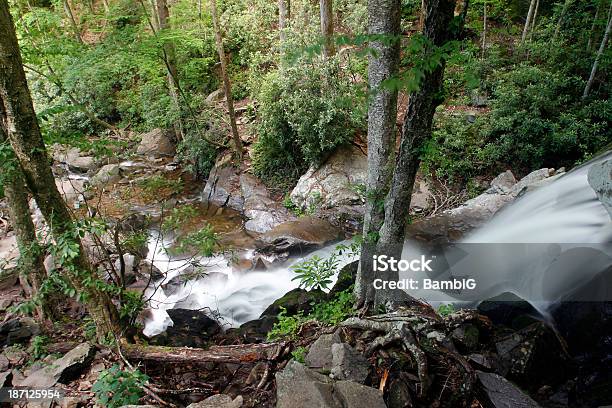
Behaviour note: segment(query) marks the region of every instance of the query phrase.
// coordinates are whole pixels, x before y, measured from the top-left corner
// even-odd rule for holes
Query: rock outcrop
[[[589,169],[588,176],[588,181],[590,185],[596,193],[598,197],[612,218],[612,158],[595,164]]]
[[[282,223],[263,235],[261,239],[264,245],[261,249],[262,252],[278,253],[298,254],[317,249],[341,238],[341,231],[326,221],[315,217],[305,216],[293,221]]]
[[[153,157],[171,157],[175,155],[176,151],[176,144],[173,136],[171,130],[164,130],[157,128],[141,136],[141,140],[137,148],[137,154]]]

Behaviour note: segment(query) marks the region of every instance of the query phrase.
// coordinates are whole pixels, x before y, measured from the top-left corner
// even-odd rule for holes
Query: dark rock
[[[65,384],[79,376],[82,372],[91,362],[95,354],[95,348],[88,343],[82,343],[51,364],[40,369],[30,374],[20,385],[25,387],[42,388],[52,387],[58,382]]]
[[[258,319],[246,322],[239,327],[239,329],[231,329],[240,337],[249,343],[259,343],[265,341],[269,332],[271,331],[274,325],[278,320],[276,316],[264,316]]]
[[[261,239],[264,245],[261,249],[262,252],[300,254],[323,247],[327,244],[337,240],[341,237],[341,232],[327,221],[313,217],[306,216],[293,221],[286,222],[277,226],[262,236]]]
[[[370,369],[370,363],[357,351],[349,345],[345,343],[336,343],[331,345],[332,363],[331,375],[334,379],[351,381],[363,384],[369,375]]]
[[[239,169],[233,166],[232,161],[232,154],[220,157],[209,174],[209,177],[202,193],[202,200],[213,204],[222,207],[226,206],[237,211],[242,211],[244,203],[241,190]]]
[[[260,317],[269,316],[277,316],[284,308],[288,317],[296,314],[301,311],[305,314],[307,314],[312,310],[313,304],[319,303],[327,297],[324,292],[320,290],[314,290],[308,291],[299,287],[288,292],[282,297],[266,308]]]
[[[205,312],[197,310],[177,309],[170,309],[166,311],[174,323],[165,332],[150,339],[151,343],[156,345],[180,347],[204,347],[209,343],[212,337],[220,333],[222,329],[219,323],[215,320],[207,316]]]
[[[535,308],[531,304],[511,293],[504,293],[500,295],[482,302],[478,305],[477,309],[480,314],[489,317],[494,324],[507,326],[516,330],[527,326],[535,322],[539,314]]]
[[[347,408],[360,408],[364,407],[373,408],[386,408],[384,401],[382,392],[377,389],[349,381],[340,381],[334,384],[334,396],[336,396],[340,402],[340,407]]]
[[[346,290],[350,288],[355,282],[356,277],[359,263],[359,261],[354,261],[344,266],[340,271],[338,275],[338,279],[328,294],[328,299],[333,299],[338,293]]]
[[[463,324],[451,331],[451,337],[455,345],[460,351],[467,352],[471,351],[476,349],[479,344],[479,331],[477,327],[471,324]]]
[[[23,343],[27,341],[32,337],[38,334],[41,331],[38,325],[32,318],[14,318],[0,324],[0,346],[8,346],[19,343]]]
[[[9,369],[10,363],[8,359],[4,354],[0,354],[0,373]]]
[[[3,371],[5,372],[0,372],[0,388],[3,387],[10,387],[12,384],[13,375],[11,371]]]
[[[389,386],[387,401],[387,408],[412,408],[414,405],[412,398],[410,394],[410,389],[408,384],[405,380],[401,379],[394,379]]]
[[[137,274],[142,278],[148,279],[150,276],[152,281],[156,281],[163,278],[164,276],[160,269],[155,266],[146,260],[141,260],[138,264],[137,270]]]
[[[283,370],[276,373],[277,399],[276,408],[337,408],[338,404],[333,395],[332,379],[307,368],[294,360],[291,360]]]
[[[476,371],[479,385],[479,398],[486,408],[537,408],[541,407],[536,402],[507,380],[499,375],[492,373],[488,373],[480,371]]]
[[[332,345],[341,343],[341,339],[338,333],[336,331],[335,333],[322,335],[311,345],[308,353],[305,358],[305,362],[309,367],[318,369],[331,370],[334,365],[332,350]]]

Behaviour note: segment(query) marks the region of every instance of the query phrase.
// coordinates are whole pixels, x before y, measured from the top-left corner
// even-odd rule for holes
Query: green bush
[[[92,389],[96,396],[98,403],[102,406],[110,408],[115,408],[127,405],[132,405],[137,404],[139,400],[144,394],[143,387],[149,378],[138,370],[130,371],[123,370],[117,365],[113,365],[112,367],[101,372],[99,377]]]
[[[314,61],[291,65],[281,71],[269,73],[262,82],[262,86],[257,99],[259,106],[259,119],[257,127],[259,138],[256,144],[253,165],[257,175],[268,181],[280,181],[291,182],[298,178],[311,164],[318,163],[337,147],[352,140],[358,130],[363,128],[365,123],[358,90],[351,82],[346,71],[341,69],[336,59],[328,62]]]

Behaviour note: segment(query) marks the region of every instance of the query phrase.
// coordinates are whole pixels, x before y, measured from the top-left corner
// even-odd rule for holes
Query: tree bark
[[[180,86],[178,78],[178,73],[176,65],[176,50],[173,42],[169,41],[163,41],[163,51],[164,61],[167,71],[167,81],[170,95],[179,115],[178,119],[174,126],[177,140],[182,140],[184,136],[184,128],[181,116],[181,105],[179,99],[179,90]],[[156,0],[156,5],[158,30],[164,30],[168,28],[169,11],[166,0]]]
[[[531,0],[530,5],[525,23],[521,39],[521,45],[526,40],[527,34],[529,30],[534,12],[537,0]]]
[[[612,1],[610,7],[608,14],[608,20],[605,32],[597,54],[591,70],[590,76],[585,87],[583,92],[582,99],[584,100],[588,97],[594,83],[595,78],[597,73],[598,67],[599,62],[607,46],[609,39],[610,33],[612,29]]]
[[[95,287],[97,273],[92,267],[79,239],[67,207],[55,185],[55,181],[48,162],[48,157],[34,110],[26,79],[15,31],[7,0],[0,0],[0,40],[0,98],[7,116],[8,137],[24,174],[25,180],[56,240],[69,238],[78,244],[78,252],[69,265],[62,265],[70,282],[79,293],[84,295],[89,313],[96,323],[98,339],[103,340],[110,333],[118,333],[118,313],[108,294]],[[86,283],[85,278],[91,279],[95,283]]]
[[[537,0],[531,24],[531,26],[529,34],[530,41],[532,40],[533,34],[535,30],[536,20],[537,22],[537,17],[539,9],[540,0]]]
[[[286,33],[285,31],[288,19],[288,0],[278,0],[279,18],[279,34],[281,45],[281,49],[286,41]]]
[[[591,48],[593,41],[593,36],[595,35],[598,19],[601,6],[602,2],[600,0],[597,5],[591,28],[589,32],[589,36],[587,44],[587,50],[588,52]]]
[[[484,58],[485,54],[486,45],[486,41],[487,21],[487,4],[486,0],[485,0],[483,4],[483,23],[482,44],[482,58]]]
[[[230,81],[227,70],[226,59],[218,16],[217,9],[216,0],[210,0],[210,6],[217,51],[220,59],[221,71],[223,82],[226,102],[229,115],[233,142],[236,156],[239,160],[242,158],[243,146],[237,129],[235,112],[234,108]]]
[[[320,0],[320,17],[321,31],[323,39],[323,50],[325,58],[329,58],[335,54],[334,39],[333,40],[334,30],[333,23],[332,0]]]
[[[368,78],[371,95],[368,108],[368,176],[366,184],[367,197],[363,231],[364,243],[355,286],[355,294],[358,306],[368,306],[374,302],[372,282],[374,275],[371,260],[373,245],[383,220],[382,202],[390,182],[396,136],[397,104],[398,90],[382,87],[384,82],[398,75],[400,52],[400,37],[401,2],[397,0],[369,0],[368,5],[369,24],[368,33],[373,36],[382,35],[394,38],[394,42],[371,41],[369,45],[374,51],[369,57]]]
[[[553,37],[553,40],[557,38],[561,28],[563,21],[564,18],[573,0],[566,0],[564,4],[558,20],[557,23]]]
[[[7,201],[10,217],[16,234],[16,238],[20,253],[19,268],[19,276],[22,287],[30,298],[37,301],[36,312],[40,319],[54,318],[55,314],[55,306],[47,299],[39,298],[38,296],[42,282],[46,279],[46,271],[44,265],[44,252],[37,239],[35,227],[32,220],[29,207],[27,190],[19,164],[14,162],[15,168],[3,170],[4,190]],[[8,143],[6,128],[6,120],[2,104],[0,104],[0,144]]]

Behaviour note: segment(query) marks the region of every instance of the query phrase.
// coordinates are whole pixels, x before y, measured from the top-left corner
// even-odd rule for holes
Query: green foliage
[[[220,250],[219,237],[210,224],[208,224],[199,230],[179,237],[172,248],[171,247],[170,252],[176,254],[195,253],[206,257],[210,257]]]
[[[284,195],[282,203],[285,208],[287,208],[290,212],[299,217],[304,215],[304,210],[303,212],[302,208],[295,204],[292,200],[289,192],[288,192]]]
[[[359,90],[350,80],[350,71],[340,69],[339,61],[333,59],[327,62],[315,61],[298,65],[292,65],[278,72],[271,72],[263,79],[258,97],[260,119],[257,126],[259,138],[255,146],[253,166],[256,174],[268,181],[287,183],[295,180],[312,164],[319,163],[338,146],[350,141],[358,131],[364,128],[364,112],[360,107],[364,98],[359,95]]]
[[[327,289],[332,282],[331,278],[335,273],[336,275],[339,262],[338,256],[335,253],[324,259],[316,255],[313,256],[293,266],[292,269],[297,275],[291,280],[300,280],[300,286],[308,290],[317,289]]]
[[[123,370],[116,364],[110,368],[101,372],[99,378],[93,386],[92,390],[95,394],[99,404],[105,407],[112,408],[117,408],[126,405],[136,405],[144,393],[143,387],[150,378],[138,370],[131,371]]]
[[[143,309],[146,303],[143,298],[142,294],[136,291],[131,291],[123,291],[121,298],[121,304],[119,310],[119,314],[120,318],[125,320],[132,324],[134,323],[138,315]]]
[[[195,206],[189,205],[183,205],[185,206],[177,207],[173,208],[168,216],[165,217],[162,224],[162,231],[169,231],[180,230],[183,224],[187,223],[191,220],[197,216],[198,212]]]
[[[303,364],[305,362],[305,358],[307,354],[308,349],[307,351],[306,347],[301,346],[297,347],[291,352],[292,358],[298,362]]]
[[[453,304],[443,304],[438,307],[438,314],[444,317],[449,315],[455,312],[456,310]]]
[[[139,185],[144,191],[148,195],[153,197],[157,195],[160,190],[169,190],[170,192],[175,194],[181,192],[183,188],[183,184],[181,180],[177,180],[169,179],[161,175],[156,175],[151,177],[146,178],[140,181]]]
[[[277,315],[278,320],[268,334],[268,340],[275,340],[283,338],[295,339],[302,324],[306,321],[301,310],[297,314],[290,316],[287,315],[287,310],[283,307],[281,307],[281,312]]]
[[[356,312],[353,307],[355,303],[355,298],[353,293],[353,289],[352,285],[349,289],[337,293],[334,299],[329,301],[320,303],[315,306],[310,316],[317,321],[327,325],[336,325],[345,320]]]
[[[46,356],[48,353],[47,345],[49,344],[49,337],[41,335],[37,335],[32,338],[30,343],[31,355],[31,359],[34,360],[40,359]]]
[[[133,231],[135,232],[130,232],[124,236],[121,245],[122,249],[126,252],[134,254],[140,253],[141,249],[146,246],[149,238],[149,235],[147,231]]]
[[[217,147],[209,143],[201,137],[195,132],[189,132],[186,136],[179,144],[177,148],[177,155],[180,160],[187,163],[186,169],[199,177],[203,178],[207,177],[215,162],[217,155]],[[208,138],[219,139],[211,131],[206,132]]]

